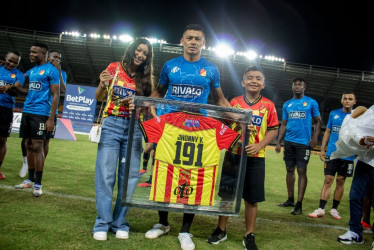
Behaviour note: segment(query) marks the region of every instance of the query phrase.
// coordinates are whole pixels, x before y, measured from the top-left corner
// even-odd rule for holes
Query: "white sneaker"
[[[345,244],[349,245],[353,243],[360,244],[364,244],[364,242],[362,238],[362,236],[360,236],[356,233],[352,231],[348,230],[344,235],[340,235],[338,238],[338,241],[344,244]]]
[[[158,237],[167,233],[170,231],[170,225],[166,226],[163,225],[158,223],[159,224],[155,224],[152,229],[146,232],[145,237],[145,238],[152,239],[158,238]]]
[[[181,245],[182,250],[194,250],[195,248],[195,246],[191,238],[193,235],[189,233],[179,233],[178,238]]]
[[[101,231],[100,232],[96,232],[93,234],[93,238],[96,240],[100,241],[104,241],[107,240],[107,232]]]
[[[41,196],[43,192],[42,191],[42,185],[40,184],[36,184],[34,185],[33,196],[35,197],[39,197]]]
[[[330,211],[330,215],[331,214],[333,218],[338,219],[339,219],[340,221],[341,217],[338,211],[336,210],[338,209],[331,209]]]
[[[31,188],[34,186],[34,182],[30,181],[32,180],[27,179],[25,180],[20,184],[19,185],[15,185],[15,189]]]
[[[26,175],[28,171],[28,165],[24,164],[23,165],[19,173],[19,176],[22,178],[24,178]]]
[[[314,212],[307,215],[311,218],[318,218],[322,217],[322,219],[325,215],[325,209],[319,208],[316,210],[314,210]]]
[[[121,239],[128,239],[129,237],[129,233],[126,231],[122,230],[118,230],[116,233],[116,238]]]

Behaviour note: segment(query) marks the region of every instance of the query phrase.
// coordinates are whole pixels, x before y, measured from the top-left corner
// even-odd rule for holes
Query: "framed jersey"
[[[249,134],[245,128],[241,135],[226,125],[235,121],[245,127],[251,120],[252,113],[249,111],[203,104],[187,103],[180,101],[166,100],[157,98],[135,97],[134,102],[136,109],[131,115],[131,124],[129,132],[129,144],[131,144],[132,133],[139,128],[143,134],[143,156],[152,148],[154,152],[149,159],[145,171],[143,164],[131,164],[131,150],[127,151],[123,198],[121,204],[136,207],[205,214],[238,215],[240,210],[241,199],[246,157],[240,160],[239,168],[232,169],[238,177],[233,184],[234,188],[234,199],[227,200],[219,195],[220,183],[227,179],[227,174],[232,175],[229,171],[222,171],[225,153],[238,145],[239,138],[248,138]],[[175,112],[167,113],[160,116],[150,117],[143,113],[164,104],[173,105]],[[129,173],[134,173],[133,168],[136,168],[139,175],[139,180],[133,193],[129,194],[128,190],[133,190],[130,186],[135,184],[128,181]],[[142,120],[134,125],[138,117],[148,117],[148,120]],[[227,165],[227,158],[224,163]]]

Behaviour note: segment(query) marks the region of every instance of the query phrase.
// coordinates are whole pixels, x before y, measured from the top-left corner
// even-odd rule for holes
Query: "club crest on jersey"
[[[307,106],[307,102],[303,102],[303,106]]]
[[[203,87],[198,86],[194,85],[182,84],[171,84],[171,96],[179,98],[188,99],[196,98],[200,96],[202,96],[201,95],[203,91]]]
[[[39,75],[43,75],[45,72],[45,70],[41,70],[39,73]]]
[[[266,110],[265,106],[263,105],[259,108],[259,112],[263,114],[265,114]]]
[[[304,111],[293,111],[289,113],[288,116],[289,119],[306,119],[306,112]]]
[[[197,128],[200,127],[199,122],[200,121],[196,120],[187,119],[183,122],[182,126],[185,126],[189,128],[193,127]]]
[[[42,87],[42,84],[39,82],[30,82],[29,85],[29,90],[33,90],[40,91]]]
[[[205,69],[201,69],[200,72],[200,76],[206,77],[206,70]]]
[[[14,79],[16,76],[14,73],[9,76]]]

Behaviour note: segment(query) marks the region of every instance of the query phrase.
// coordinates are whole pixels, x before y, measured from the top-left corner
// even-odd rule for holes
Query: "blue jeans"
[[[125,206],[121,206],[121,200],[122,196],[123,184],[125,177],[125,162],[128,140],[128,135],[130,120],[115,116],[108,116],[103,120],[102,127],[101,138],[98,147],[95,172],[95,192],[97,215],[96,221],[93,229],[93,233],[103,231],[107,232],[110,228],[114,233],[120,230],[129,232],[129,224],[125,218],[129,208]],[[134,134],[132,140],[132,153],[128,181],[127,196],[131,197],[137,184],[139,178],[140,160],[142,149],[142,134],[137,120],[134,127]],[[114,209],[112,212],[112,206],[113,190],[116,180],[116,173],[118,170],[118,190]]]
[[[353,178],[352,182],[349,196],[350,202],[350,215],[349,226],[350,230],[358,234],[358,235],[362,235],[363,227],[361,223],[361,219],[363,214],[363,200],[370,182],[374,182],[374,167],[371,166],[363,162],[358,161],[356,167]]]

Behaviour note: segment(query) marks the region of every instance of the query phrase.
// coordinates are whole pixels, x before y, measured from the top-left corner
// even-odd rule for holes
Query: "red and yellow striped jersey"
[[[114,78],[118,65],[119,67],[119,71],[117,77],[117,81],[113,83],[113,88],[109,97],[103,113],[104,118],[110,115],[125,117],[129,117],[129,113],[127,107],[121,105],[116,101],[135,95],[135,79],[130,77],[126,72],[120,62],[113,62],[106,68]],[[109,83],[112,84],[112,82]]]
[[[187,204],[192,205],[205,205],[210,206],[214,205],[214,193],[221,150],[230,148],[239,138],[239,134],[219,121],[211,118],[200,115],[180,112],[163,115],[141,123],[142,131],[147,142],[157,143],[157,147],[155,155],[155,164],[152,177],[152,184],[150,196],[150,200],[162,202]]]
[[[230,103],[233,108],[246,109],[252,110],[253,114],[253,123],[255,130],[251,134],[249,140],[249,144],[254,144],[260,142],[265,136],[268,130],[274,129],[278,129],[279,125],[278,119],[274,103],[270,100],[260,95],[259,98],[252,103],[249,102],[245,96],[239,96],[232,99]],[[265,147],[259,151],[257,155],[247,155],[253,157],[265,157]],[[232,152],[237,154],[241,151],[240,147],[241,143],[237,143]],[[240,133],[240,126],[237,126],[237,124],[233,124],[232,128],[236,130]]]

